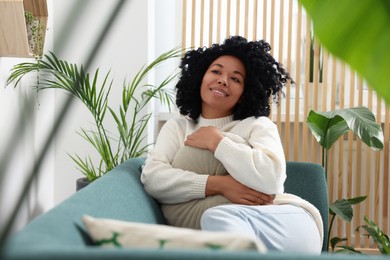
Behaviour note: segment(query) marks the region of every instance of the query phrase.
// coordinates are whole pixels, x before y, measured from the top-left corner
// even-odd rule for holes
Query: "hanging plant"
[[[42,59],[43,53],[44,41],[45,37],[46,25],[44,21],[38,17],[34,16],[31,12],[27,11],[25,11],[25,15],[27,32],[29,47],[32,54],[35,59],[40,60]]]

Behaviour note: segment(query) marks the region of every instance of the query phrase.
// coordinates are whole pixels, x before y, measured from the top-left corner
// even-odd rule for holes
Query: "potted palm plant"
[[[170,107],[173,100],[173,92],[165,88],[177,75],[172,74],[156,85],[145,83],[146,77],[155,69],[165,61],[179,57],[181,51],[178,47],[162,54],[149,64],[144,66],[138,71],[133,79],[124,83],[122,93],[122,102],[117,111],[107,103],[113,81],[109,79],[110,71],[100,77],[98,68],[93,74],[86,73],[82,66],[78,66],[59,59],[53,52],[43,56],[42,60],[17,64],[11,69],[11,73],[7,80],[7,86],[13,83],[16,87],[23,77],[32,72],[39,72],[39,79],[35,87],[39,90],[50,89],[60,89],[72,95],[87,107],[95,123],[94,130],[87,130],[82,128],[79,134],[96,152],[100,158],[98,163],[93,162],[90,155],[83,157],[76,154],[70,156],[88,182],[92,182],[129,158],[139,157],[145,153],[150,144],[145,144],[145,131],[153,113],[146,113],[145,109],[151,100],[156,98]],[[107,130],[106,123],[106,115],[110,115],[116,124],[116,133]]]
[[[371,111],[365,107],[355,107],[342,109],[326,112],[318,112],[311,110],[307,117],[307,124],[316,140],[322,147],[322,165],[325,169],[326,180],[327,179],[329,156],[329,151],[333,144],[343,135],[349,131],[351,131],[367,145],[374,150],[382,150],[384,146],[384,141],[383,132],[381,126],[375,121],[375,117]],[[336,215],[344,220],[350,222],[353,216],[353,210],[352,205],[359,203],[365,200],[367,196],[361,196],[353,198],[337,200],[329,206],[329,212],[331,219],[328,231],[327,249],[330,243],[333,251],[338,243],[347,240],[344,238],[333,237],[330,241],[330,234]],[[344,246],[339,246],[344,250],[356,252],[352,247]]]

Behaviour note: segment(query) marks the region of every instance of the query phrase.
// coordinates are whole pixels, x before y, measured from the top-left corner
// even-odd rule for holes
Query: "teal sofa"
[[[5,245],[1,249],[0,259],[112,259],[248,259],[357,259],[367,259],[368,256],[329,254],[324,252],[320,255],[298,254],[279,252],[260,253],[253,251],[196,250],[178,249],[174,250],[160,249],[118,248],[107,249],[94,245],[86,232],[80,217],[85,214],[98,218],[109,218],[128,221],[161,224],[165,223],[163,215],[157,202],[146,193],[140,181],[141,168],[144,163],[144,159],[130,159],[117,167],[93,183],[82,189],[60,204],[32,221],[21,230],[9,237]],[[328,207],[326,187],[323,168],[316,164],[296,162],[287,162],[287,170],[286,191],[297,194],[310,201],[319,208],[322,214],[326,216]],[[382,256],[369,256],[370,259],[390,259]]]

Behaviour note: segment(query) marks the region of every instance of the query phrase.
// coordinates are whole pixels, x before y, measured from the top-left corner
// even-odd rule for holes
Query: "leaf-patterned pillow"
[[[245,234],[226,232],[219,232],[203,231],[185,228],[181,228],[164,225],[130,222],[112,219],[94,218],[85,214],[82,220],[92,240],[98,245],[105,247],[123,247],[144,248],[167,249],[189,249],[230,250],[256,250],[260,252],[266,252],[265,246],[259,239]]]

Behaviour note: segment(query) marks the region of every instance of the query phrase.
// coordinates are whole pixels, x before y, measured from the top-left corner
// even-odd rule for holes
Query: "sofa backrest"
[[[165,220],[159,205],[145,190],[140,180],[141,171],[144,164],[144,159],[140,158],[133,158],[121,164],[94,183],[93,191],[96,195],[96,197],[101,197],[99,204],[104,206],[106,213],[99,210],[95,212],[89,212],[95,217],[115,218],[121,220],[157,224],[165,224]],[[102,194],[105,190],[108,194]]]

